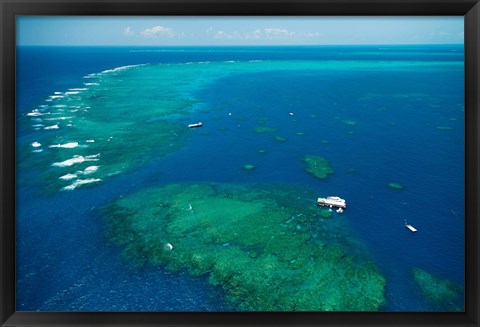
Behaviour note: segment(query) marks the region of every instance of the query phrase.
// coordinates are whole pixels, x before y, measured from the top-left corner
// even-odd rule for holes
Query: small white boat
[[[194,128],[203,126],[203,123],[201,122],[197,122],[199,123],[193,123],[188,125],[188,128]]]
[[[408,224],[404,226],[412,232],[417,232],[417,229],[415,228],[411,225]]]

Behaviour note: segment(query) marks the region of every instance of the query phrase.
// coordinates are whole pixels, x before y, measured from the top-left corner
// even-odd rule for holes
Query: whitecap
[[[73,95],[81,93],[78,91],[69,91],[64,93],[66,94],[64,95]]]
[[[144,66],[147,64],[139,64],[137,65],[129,65],[117,67],[115,68],[102,71],[101,74],[104,74],[116,72],[124,70],[135,67]]]
[[[52,164],[52,166],[63,167],[68,167],[78,163],[82,163],[86,161],[97,161],[100,159],[96,159],[99,155],[100,154],[91,156],[82,157],[84,156],[75,155],[70,159],[66,160],[62,162],[56,162]]]
[[[62,188],[62,190],[73,190],[77,187],[83,185],[92,183],[101,182],[102,180],[103,179],[98,179],[92,178],[90,179],[79,179],[77,180],[72,184],[68,186]]]
[[[58,123],[57,124],[50,126],[44,127],[44,130],[58,129],[59,128]]]
[[[30,145],[33,147],[40,147],[41,145],[42,144],[38,142],[34,142]]]
[[[46,126],[43,124],[33,124],[32,127],[37,128]]]
[[[69,142],[69,143],[53,145],[50,145],[49,148],[74,148],[78,146],[78,142]]]
[[[95,83],[91,82],[87,83],[85,81],[84,85],[88,86],[93,85],[101,85],[99,83]]]
[[[75,174],[68,174],[64,175],[58,178],[61,179],[65,180],[69,180],[79,177]]]
[[[49,113],[43,113],[39,112],[36,108],[35,110],[31,111],[33,112],[27,113],[27,116],[34,116],[32,117],[41,116],[47,114],[51,114]]]
[[[47,121],[56,120],[65,120],[75,118],[74,116],[65,117],[63,116],[61,117],[47,118],[43,119]]]
[[[96,141],[92,139],[89,140],[86,140],[87,143],[93,143]]]
[[[82,173],[85,174],[91,174],[97,171],[99,167],[100,166],[88,166],[90,167],[86,167]]]
[[[30,152],[39,153],[43,151],[43,149],[35,149],[37,150],[33,150]]]
[[[88,88],[70,88],[69,91],[83,91],[88,90]]]
[[[62,95],[52,95],[48,97],[51,99],[59,99],[65,97]]]

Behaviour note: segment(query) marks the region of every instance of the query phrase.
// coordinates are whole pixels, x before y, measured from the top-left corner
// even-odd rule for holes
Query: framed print
[[[94,4],[84,1],[19,1],[2,1],[1,195],[1,326],[73,325],[98,326],[243,325],[425,325],[478,326],[478,143],[480,6],[477,1],[320,1],[314,2],[128,1],[107,1]]]

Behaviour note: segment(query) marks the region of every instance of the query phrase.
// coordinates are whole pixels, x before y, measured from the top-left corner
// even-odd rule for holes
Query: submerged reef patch
[[[460,285],[458,285],[447,279],[438,279],[426,271],[419,268],[413,268],[412,271],[413,277],[416,283],[420,288],[426,299],[439,307],[439,309],[449,311],[459,311],[463,310],[463,304],[461,304],[463,299],[464,287]]]
[[[405,188],[401,185],[401,184],[393,182],[389,183],[388,182],[387,186],[392,189],[401,190]]]
[[[308,155],[303,158],[303,160],[307,165],[306,169],[305,170],[310,173],[316,177],[320,179],[326,179],[329,175],[334,173],[334,172],[329,163],[326,159],[320,156],[316,155]]]
[[[255,127],[254,131],[257,133],[274,133],[278,131],[278,129],[270,127],[257,126],[259,127]]]
[[[254,170],[256,167],[252,164],[246,164],[242,167],[246,170]]]
[[[313,234],[329,234],[339,226],[329,229],[329,223],[342,223],[330,219],[319,223],[318,207],[295,194],[305,194],[305,191],[289,186],[276,185],[264,186],[213,184],[172,184],[143,191],[117,200],[103,210],[108,227],[107,236],[114,244],[124,246],[124,257],[131,265],[139,267],[145,264],[162,265],[173,271],[187,270],[194,275],[207,275],[210,283],[222,287],[229,301],[243,311],[375,311],[385,303],[384,291],[385,279],[370,260],[360,260],[346,253],[339,238],[334,244]],[[345,224],[342,229],[349,230]]]

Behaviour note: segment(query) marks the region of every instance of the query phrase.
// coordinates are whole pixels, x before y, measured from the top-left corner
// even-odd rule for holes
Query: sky
[[[18,16],[16,25],[17,45],[94,46],[162,46],[206,45],[326,45],[371,44],[464,44],[464,16],[364,16],[360,17],[342,16],[304,16],[300,17],[290,16],[231,16],[115,16]]]

